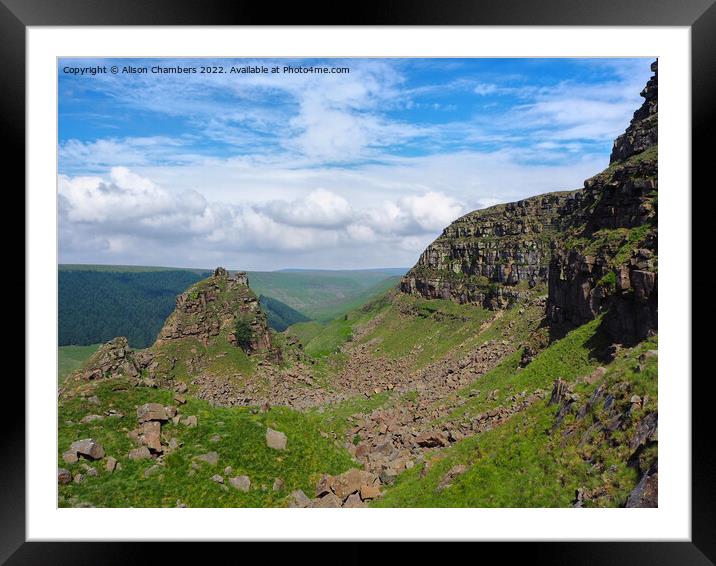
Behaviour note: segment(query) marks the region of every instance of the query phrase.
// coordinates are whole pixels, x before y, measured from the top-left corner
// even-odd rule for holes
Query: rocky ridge
[[[546,281],[551,253],[551,242],[557,237],[562,207],[573,196],[575,192],[562,192],[536,196],[513,203],[502,204],[469,213],[450,224],[443,232],[422,254],[417,264],[402,279],[400,287],[403,292],[430,298],[450,299],[460,303],[480,304],[488,308],[503,307],[513,302],[526,290]]]
[[[585,181],[583,189],[562,193],[549,193],[521,201],[471,212],[452,223],[422,254],[418,262],[401,281],[400,288],[403,293],[483,305],[488,308],[504,308],[529,289],[541,283],[548,285],[547,317],[551,324],[576,327],[607,311],[604,324],[614,342],[635,344],[657,330],[658,276],[657,251],[657,179],[658,65],[655,61],[650,68],[654,73],[641,94],[644,100],[625,132],[615,140],[608,169]]]
[[[549,272],[547,315],[552,323],[577,326],[607,311],[603,326],[615,343],[634,344],[656,332],[658,299],[657,162],[657,62],[650,67],[655,74],[641,93],[645,100],[641,108],[636,111],[629,127],[615,142],[610,165],[605,171],[585,181],[584,189],[577,194],[564,221],[564,236],[554,242]]]
[[[234,324],[238,318],[245,317],[249,322],[251,329],[250,351],[268,350],[271,346],[271,339],[265,315],[261,309],[258,298],[250,291],[247,274],[240,271],[231,276],[224,268],[218,267],[213,276],[198,283],[177,297],[175,309],[163,326],[154,347],[160,346],[170,341],[188,338],[199,340],[206,347],[210,340],[224,333],[229,344],[237,346]]]

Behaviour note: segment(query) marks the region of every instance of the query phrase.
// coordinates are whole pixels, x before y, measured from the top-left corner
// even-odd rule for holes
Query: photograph
[[[57,57],[57,507],[70,508],[658,508],[658,58],[654,57],[171,58]]]

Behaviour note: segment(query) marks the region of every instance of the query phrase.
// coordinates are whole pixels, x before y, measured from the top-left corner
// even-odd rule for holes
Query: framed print
[[[617,5],[505,4],[356,8],[354,22],[311,20],[309,11],[272,19],[256,7],[227,11],[216,2],[198,12],[187,5],[152,2],[124,11],[59,3],[5,1],[2,10],[5,79],[3,120],[15,141],[8,157],[26,190],[26,382],[7,385],[26,403],[4,438],[2,560],[71,562],[87,543],[103,541],[100,561],[120,562],[138,541],[431,541],[528,542],[517,551],[571,563],[707,564],[714,560],[712,454],[708,449],[708,385],[692,376],[691,295],[691,185],[705,186],[705,153],[713,89],[715,8],[708,2],[653,6],[638,1]]]

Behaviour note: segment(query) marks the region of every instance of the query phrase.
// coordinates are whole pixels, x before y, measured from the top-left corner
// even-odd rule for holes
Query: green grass
[[[354,466],[348,453],[321,435],[317,418],[277,406],[266,413],[254,413],[246,407],[216,408],[201,400],[190,399],[181,409],[183,415],[198,415],[198,426],[193,428],[167,423],[162,426],[162,435],[184,442],[183,446],[166,457],[164,466],[159,474],[146,478],[143,471],[154,463],[147,460],[129,461],[126,454],[135,446],[125,433],[136,427],[136,406],[148,402],[171,403],[171,392],[147,388],[133,388],[123,379],[113,379],[99,384],[93,392],[100,400],[100,406],[90,405],[78,397],[60,404],[58,466],[81,472],[81,462],[70,466],[62,461],[61,454],[74,440],[91,437],[103,444],[108,455],[119,459],[123,469],[110,474],[104,468],[103,461],[95,464],[100,474],[96,477],[85,477],[84,483],[59,486],[59,506],[74,506],[84,503],[104,507],[174,507],[178,498],[191,507],[260,507],[283,506],[287,495],[295,489],[302,489],[311,496],[320,473],[338,474]],[[229,486],[225,489],[210,479],[215,473],[224,476],[228,485],[228,477],[223,471],[227,465],[233,468],[232,476],[247,475],[251,480],[251,490],[247,493],[240,492]],[[278,451],[268,448],[265,443],[265,432],[267,427],[284,432],[288,438],[286,451]],[[100,414],[112,407],[124,414],[124,418],[109,418],[89,424],[77,424],[82,417],[90,413]],[[215,450],[219,455],[219,462],[215,467],[202,462],[197,470],[192,473],[192,460],[195,456]],[[277,492],[272,491],[273,480],[278,477],[284,480],[285,488]],[[213,444],[209,438],[218,433],[223,439]]]
[[[159,360],[160,368],[174,376],[175,380],[184,381],[191,380],[194,373],[190,371],[186,364],[187,360],[200,354],[202,355],[201,363],[203,370],[215,375],[230,376],[237,374],[249,377],[253,374],[258,361],[257,356],[250,356],[239,347],[231,346],[227,339],[228,329],[224,329],[216,336],[212,338],[207,348],[200,340],[193,338],[185,338],[168,341],[158,346],[154,346],[153,350],[162,356]],[[177,360],[174,368],[170,370],[168,365],[173,358]]]
[[[305,345],[321,332],[325,325],[314,320],[309,322],[302,322],[291,325],[286,331],[287,334],[294,336],[299,339],[301,343]]]
[[[98,350],[101,344],[94,344],[86,346],[62,346],[58,347],[58,378],[60,382],[68,375],[81,367],[88,358]]]
[[[337,351],[341,345],[351,340],[353,331],[354,320],[349,320],[345,318],[340,318],[329,323],[322,328],[320,332],[313,337],[305,346],[306,353],[316,358],[325,357]]]
[[[312,410],[311,414],[315,416],[319,425],[322,430],[332,432],[341,437],[351,425],[350,418],[355,414],[367,414],[387,404],[390,399],[390,394],[385,391],[367,398],[363,396],[358,396],[339,403]]]
[[[495,315],[491,311],[472,305],[461,305],[447,300],[429,300],[388,292],[328,323],[318,330],[316,326],[299,328],[296,333],[303,333],[310,338],[305,344],[305,352],[316,358],[322,358],[337,352],[343,344],[352,340],[356,329],[380,315],[383,320],[362,338],[363,342],[374,341],[373,350],[376,356],[397,359],[416,351],[416,368],[449,354],[459,355],[475,344],[482,325]]]
[[[495,313],[474,305],[462,305],[446,300],[427,300],[405,295],[396,295],[385,316],[382,323],[364,337],[363,341],[376,340],[374,355],[396,359],[416,351],[415,367],[421,367],[437,359],[449,354],[455,355],[465,351],[474,343],[483,323],[487,322]]]
[[[595,352],[604,348],[606,341],[598,331],[601,321],[601,317],[574,330],[542,352],[524,369],[519,368],[522,349],[517,350],[496,367],[460,392],[461,396],[469,396],[471,391],[480,390],[480,395],[474,395],[463,405],[450,414],[450,418],[462,416],[473,416],[490,409],[505,404],[512,395],[525,391],[530,394],[537,389],[549,390],[557,377],[570,382],[578,377],[586,375],[599,365]],[[487,400],[496,389],[500,391],[491,400]]]
[[[359,326],[369,322],[389,309],[394,293],[387,290],[361,306],[346,313],[322,326],[319,332],[315,333],[311,330],[313,336],[305,345],[305,352],[314,358],[321,359],[336,353],[342,345],[353,339],[354,330]]]
[[[632,413],[632,420],[627,430],[614,433],[610,441],[598,436],[594,438],[589,436],[596,417],[604,415],[600,405],[581,420],[569,414],[556,433],[549,432],[555,421],[556,408],[547,404],[547,399],[537,403],[499,427],[458,442],[435,456],[426,473],[420,465],[400,475],[394,487],[386,491],[384,498],[373,503],[376,507],[568,507],[573,503],[576,489],[601,489],[605,492],[598,505],[622,506],[637,480],[637,470],[627,464],[631,452],[625,441],[633,432],[635,423],[645,413],[644,409]],[[523,373],[535,364],[531,380],[539,376],[572,379],[594,366],[589,360],[589,336],[597,338],[598,328],[591,324],[577,330],[542,353]],[[617,401],[619,412],[623,411],[632,393],[651,396],[650,411],[657,407],[657,361],[652,358],[641,371],[636,371],[638,355],[646,349],[655,348],[656,338],[624,353],[611,365],[602,381],[611,391],[618,390],[628,383],[623,399]],[[467,465],[467,471],[455,479],[449,488],[438,490],[438,485],[449,469],[458,464]],[[585,400],[599,384],[582,384],[575,386],[575,391]],[[656,450],[652,447],[652,453],[642,457],[654,457]],[[492,384],[505,386],[503,381],[496,381]]]

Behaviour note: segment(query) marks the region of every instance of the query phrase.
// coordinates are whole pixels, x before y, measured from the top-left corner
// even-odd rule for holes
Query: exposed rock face
[[[101,346],[99,350],[92,355],[78,374],[81,379],[90,380],[112,377],[123,375],[130,377],[137,377],[143,368],[150,364],[151,359],[142,352],[136,352],[129,346],[126,337],[117,337]]]
[[[654,74],[642,92],[645,102],[636,112],[626,132],[615,140],[609,168],[584,182],[584,189],[570,192],[545,194],[521,201],[472,212],[455,221],[424,251],[416,265],[401,281],[401,292],[482,305],[488,308],[502,308],[528,289],[544,282],[548,283],[547,318],[554,325],[578,326],[605,312],[604,328],[615,343],[634,344],[656,331],[658,278],[657,259],[657,151],[658,95],[657,66],[655,61],[652,66]]]
[[[520,291],[547,281],[552,240],[557,236],[560,208],[574,195],[573,191],[540,195],[514,203],[498,205],[469,213],[454,222],[424,251],[415,267],[408,272],[401,282],[401,290],[406,293],[417,294],[427,298],[451,299],[461,303],[481,304],[489,308],[500,307],[519,297]]]
[[[261,310],[258,299],[249,288],[247,275],[241,272],[231,275],[223,268],[218,267],[212,277],[198,283],[177,297],[175,310],[166,321],[159,334],[156,345],[183,338],[194,338],[199,340],[206,346],[212,338],[224,334],[229,343],[236,345],[234,330],[237,319],[244,318],[249,322],[252,334],[250,349],[254,351],[269,349],[271,345],[270,334],[265,314]]]
[[[658,114],[658,82],[657,78],[658,68],[658,62],[656,61],[651,64],[651,69],[654,75],[647,83],[641,94],[645,101],[640,109],[636,111],[630,124],[625,133],[616,138],[609,163],[620,162],[657,144],[658,140],[657,134]]]
[[[555,241],[549,272],[549,291],[547,313],[551,322],[580,325],[607,311],[604,328],[615,342],[630,344],[638,342],[657,329],[657,294],[658,284],[657,261],[657,67],[655,62],[651,67],[655,73],[642,93],[646,100],[641,108],[637,110],[627,131],[616,140],[609,168],[585,182],[584,189],[576,195],[568,215],[564,215],[563,237]]]

